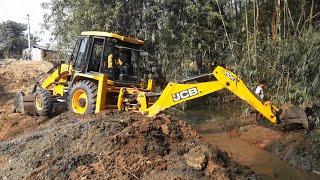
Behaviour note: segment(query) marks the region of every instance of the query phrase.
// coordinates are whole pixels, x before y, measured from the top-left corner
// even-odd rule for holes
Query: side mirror
[[[73,53],[71,51],[67,51],[67,59],[68,61],[72,61],[73,59]]]
[[[71,51],[67,51],[66,55],[67,57],[66,63],[67,62],[69,64],[74,60],[73,57],[74,59],[73,54]]]

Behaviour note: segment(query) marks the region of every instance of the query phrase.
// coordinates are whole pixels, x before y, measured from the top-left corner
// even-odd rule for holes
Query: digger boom
[[[141,105],[139,110],[148,116],[151,117],[170,107],[180,103],[184,102],[201,97],[206,95],[223,89],[227,89],[253,107],[272,123],[277,123],[277,118],[275,114],[280,110],[269,102],[264,103],[257,98],[248,88],[242,80],[237,75],[230,71],[218,65],[211,74],[217,79],[216,80],[207,82],[191,84],[185,84],[169,83],[163,91],[161,95],[158,99],[153,105],[148,108],[143,104],[147,101],[140,102]],[[143,92],[139,95],[138,99],[144,99],[143,97],[147,95],[147,93]]]

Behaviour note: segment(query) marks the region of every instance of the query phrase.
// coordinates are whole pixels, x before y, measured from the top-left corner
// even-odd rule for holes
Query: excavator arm
[[[161,95],[155,103],[147,109],[146,101],[142,101],[149,95],[145,92],[141,92],[137,98],[141,105],[139,110],[150,117],[154,116],[160,112],[170,107],[180,103],[204,96],[205,95],[218,91],[225,88],[229,90],[237,96],[246,102],[255,109],[259,112],[266,118],[273,123],[277,123],[277,118],[274,112],[278,112],[279,110],[269,102],[263,103],[251,92],[241,79],[237,75],[226,69],[218,65],[211,74],[216,78],[216,80],[207,82],[191,84],[183,84],[169,83],[163,91]]]
[[[159,98],[152,106],[145,110],[141,109],[139,109],[143,111],[150,117],[151,117],[168,108],[177,104],[197,98],[201,97],[208,94],[218,91],[224,88],[222,84],[217,81],[210,81],[212,82],[208,82],[193,84],[183,84],[169,83],[164,90]]]
[[[67,81],[68,76],[70,76],[70,71],[71,73],[72,67],[68,64],[59,64],[58,66],[51,69],[47,74],[49,74],[50,75],[46,77],[41,84],[41,86],[43,89],[52,90],[54,95],[59,95],[63,96],[63,88],[64,88]],[[53,85],[55,86],[52,86]]]
[[[217,81],[224,85],[227,89],[246,102],[251,106],[257,110],[259,112],[272,123],[277,123],[277,118],[274,112],[277,113],[279,112],[279,109],[274,106],[270,101],[268,101],[264,103],[257,98],[254,93],[252,93],[241,79],[237,75],[230,71],[222,67],[218,66],[213,72],[213,74],[217,79]]]

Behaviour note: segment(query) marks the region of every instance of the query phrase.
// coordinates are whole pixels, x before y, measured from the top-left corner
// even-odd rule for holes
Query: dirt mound
[[[43,61],[27,61],[9,60],[6,61],[2,61],[0,65],[0,103],[1,109],[0,107],[0,112],[7,112],[11,111],[12,101],[15,94],[19,91],[25,91],[27,94],[31,91],[35,82],[39,77],[39,76],[43,75],[54,66],[51,63]]]
[[[0,66],[1,82],[3,89],[4,90],[8,91],[12,91],[22,89],[28,89],[30,85],[32,85],[34,82],[39,76],[44,74],[54,66],[50,63],[45,61],[4,61]]]
[[[19,114],[12,114],[12,107],[13,99],[15,95],[18,91],[23,91],[29,93],[32,89],[34,84],[38,77],[45,74],[53,66],[51,63],[43,61],[27,61],[9,60],[5,60],[0,62],[0,141],[9,139],[26,132],[30,131],[36,127],[40,124],[44,122],[43,118],[33,117],[28,116]]]
[[[45,119],[40,117],[35,117],[19,114],[0,114],[1,119],[0,120],[0,141],[12,139],[19,135],[24,133],[30,131],[44,122],[45,122]]]
[[[168,116],[159,116],[155,118],[150,118],[134,113],[120,113],[107,112],[85,117],[77,116],[70,113],[65,113],[42,124],[36,129],[14,139],[0,143],[0,178],[19,179],[69,178],[73,179],[88,178],[102,178],[135,179],[139,178],[150,179],[178,178],[189,179],[209,178],[232,179],[259,179],[258,175],[254,174],[249,168],[243,167],[230,160],[225,152],[221,151],[214,146],[206,144],[188,124],[182,121],[173,120]]]

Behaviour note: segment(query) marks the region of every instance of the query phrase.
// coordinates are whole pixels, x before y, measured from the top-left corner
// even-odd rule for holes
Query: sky
[[[41,3],[51,1],[49,0],[0,0],[0,22],[11,20],[16,22],[23,23],[27,24],[27,14],[31,15],[30,16],[30,24],[31,34],[34,34],[41,38],[39,45],[45,45],[48,43],[52,43],[50,39],[51,39],[50,32],[43,29],[42,30],[41,24],[43,21],[43,17],[44,11],[41,7]]]

